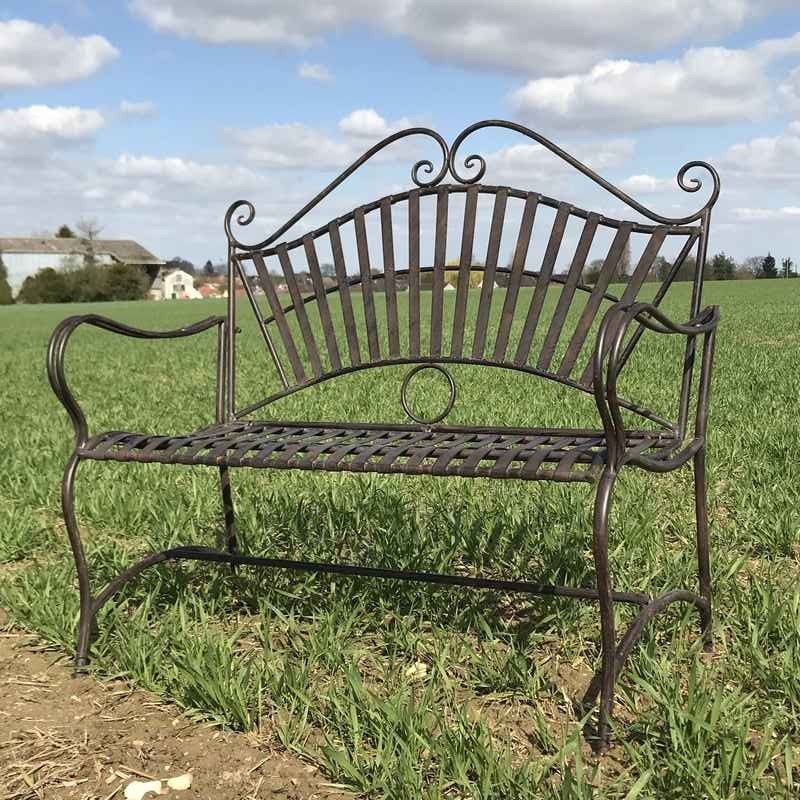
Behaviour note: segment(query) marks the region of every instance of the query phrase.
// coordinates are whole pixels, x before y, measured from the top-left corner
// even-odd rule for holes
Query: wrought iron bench
[[[706,432],[717,308],[701,309],[701,293],[711,211],[719,193],[719,176],[710,165],[694,160],[678,171],[679,188],[691,193],[701,189],[700,179],[685,180],[689,169],[704,168],[714,180],[710,198],[700,210],[674,220],[649,210],[536,132],[508,121],[483,121],[466,128],[449,146],[438,133],[422,127],[397,132],[375,145],[266,240],[246,245],[233,230],[254,221],[254,205],[244,201],[234,202],[225,215],[229,259],[227,314],[166,333],[139,330],[93,314],[66,318],[53,333],[47,358],[50,383],[75,425],[76,445],[62,481],[63,510],[79,578],[80,605],[76,665],[80,671],[87,663],[93,621],[99,609],[126,582],[151,565],[179,558],[413,580],[594,600],[600,604],[602,662],[582,701],[590,709],[600,697],[595,743],[599,751],[607,747],[615,681],[646,623],[674,601],[690,602],[698,609],[705,648],[712,648],[712,606],[705,473]],[[243,467],[586,482],[596,487],[592,527],[596,586],[566,587],[520,580],[446,575],[346,564],[313,563],[238,553],[229,467]],[[213,466],[219,469],[228,549],[187,546],[150,554],[94,594],[74,512],[73,491],[77,465],[86,459]],[[63,357],[71,333],[83,323],[134,338],[155,339],[187,336],[218,328],[216,423],[183,436],[164,436],[126,430],[89,434],[85,417],[66,382]],[[621,467],[634,466],[659,474],[673,470],[693,461],[699,591],[678,589],[653,597],[645,593],[614,591],[610,572],[607,523],[614,485]],[[506,368],[553,381],[593,396],[600,421],[594,429],[469,427],[441,424],[455,400],[455,384],[447,368],[451,363]],[[456,154],[467,135],[486,127],[508,128],[534,140],[642,216],[647,222],[618,221],[526,190],[481,184],[487,162],[470,154],[463,163],[470,176],[460,173]],[[263,413],[274,400],[346,373],[389,365],[410,365],[400,393],[410,424],[381,424],[273,419]],[[441,148],[442,167],[423,159],[412,168],[413,189],[370,202],[296,239],[283,237],[357,168],[395,141],[413,135],[429,137]],[[645,330],[685,338],[677,415],[669,420],[618,395],[618,377]],[[245,409],[235,405],[236,287],[243,287],[281,388]],[[444,372],[450,392],[447,408],[433,419],[418,418],[407,401],[408,381],[424,367]],[[674,323],[658,307],[691,252],[697,255],[688,321]],[[463,200],[456,288],[445,301],[449,212]],[[650,303],[637,299],[667,241],[677,241],[677,256],[667,266]],[[608,292],[627,247],[636,236],[643,247],[619,298]],[[594,239],[605,229],[610,242],[592,287],[582,278]],[[638,604],[639,612],[619,641],[615,630],[614,603]],[[565,274],[555,268],[569,222],[581,228]],[[541,262],[527,266],[535,220],[544,218]],[[468,313],[470,271],[483,274],[474,320]],[[431,261],[420,248],[427,206],[434,233]],[[323,244],[330,248],[336,278],[323,276],[318,253]],[[484,263],[472,261],[478,231],[487,231]],[[509,267],[500,266],[501,237],[515,241]],[[650,428],[630,429],[622,412],[637,414]],[[353,264],[341,236],[346,230],[355,240]],[[367,233],[368,219],[380,233],[379,248]],[[703,340],[698,377],[695,368],[698,336]],[[484,226],[479,217],[479,204],[492,211]],[[280,270],[281,288],[271,278],[271,265]],[[301,279],[296,265],[301,259],[308,274]],[[522,212],[513,225],[512,204]]]

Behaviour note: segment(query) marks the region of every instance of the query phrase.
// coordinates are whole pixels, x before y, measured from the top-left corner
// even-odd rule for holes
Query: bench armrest
[[[210,317],[199,322],[172,331],[149,331],[133,327],[96,314],[87,314],[67,317],[56,327],[50,338],[47,355],[47,368],[50,384],[58,399],[67,411],[74,427],[76,436],[76,446],[80,447],[88,439],[88,431],[85,414],[75,398],[67,382],[64,369],[64,355],[68,341],[78,327],[85,324],[136,339],[170,339],[190,336],[218,326],[217,383],[217,417],[222,413],[222,405],[223,347],[226,318],[220,316]]]
[[[704,340],[698,392],[695,426],[695,436],[704,436],[707,416],[715,333],[719,320],[719,306],[709,306],[686,323],[676,323],[656,306],[645,302],[628,303],[618,302],[608,309],[598,331],[593,357],[593,382],[594,396],[604,427],[610,452],[609,463],[616,464],[624,451],[626,433],[617,392],[618,376],[630,356],[644,328],[660,334],[682,335],[690,340],[702,335]],[[634,334],[626,348],[621,351],[626,334],[632,323],[642,326]],[[690,360],[685,366],[684,380],[691,368]],[[689,410],[681,408],[681,417]]]

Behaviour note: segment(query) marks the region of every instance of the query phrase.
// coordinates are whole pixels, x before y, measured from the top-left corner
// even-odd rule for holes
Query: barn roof
[[[29,253],[61,255],[65,256],[74,255],[84,256],[88,254],[89,241],[82,238],[0,237],[0,253]],[[110,240],[98,239],[93,242],[95,255],[109,255],[123,263],[143,265],[163,265],[164,261],[153,254],[134,240]]]

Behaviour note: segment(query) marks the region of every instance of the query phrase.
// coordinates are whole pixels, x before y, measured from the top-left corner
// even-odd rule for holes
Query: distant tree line
[[[101,266],[94,263],[80,264],[70,264],[61,268],[44,267],[24,280],[17,297],[17,301],[25,303],[43,303],[88,302],[143,299],[150,285],[150,281],[145,270],[135,265],[116,263],[106,266]]]
[[[728,280],[762,278],[798,278],[798,272],[793,260],[787,257],[782,260],[779,269],[775,258],[769,253],[765,256],[751,256],[738,263],[732,257],[722,251],[706,259],[704,274],[705,280]],[[672,274],[675,265],[662,256],[655,259],[646,280],[663,282]],[[697,268],[697,260],[693,257],[687,257],[676,269],[673,279],[677,281],[693,281]],[[612,280],[620,282],[628,281],[633,268],[630,262],[630,255],[628,250],[623,256]],[[584,282],[590,285],[596,283],[603,265],[603,259],[598,259],[589,264],[583,275]]]

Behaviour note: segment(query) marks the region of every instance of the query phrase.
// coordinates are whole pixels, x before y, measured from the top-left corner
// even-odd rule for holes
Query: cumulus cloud
[[[796,112],[800,112],[800,66],[791,71],[782,83],[778,87],[778,94],[783,104],[789,111]]]
[[[216,44],[241,43],[279,46],[306,47],[318,41],[323,34],[362,18],[372,19],[382,15],[380,8],[370,11],[371,4],[363,0],[321,0],[315,3],[298,3],[291,0],[273,0],[267,4],[248,0],[230,0],[223,4],[213,0],[133,0],[131,7],[156,30]]]
[[[408,118],[402,118],[390,123],[373,109],[367,109],[357,109],[351,112],[338,123],[339,129],[345,134],[358,138],[377,139],[385,137],[396,131],[409,127],[413,124]]]
[[[362,23],[378,26],[386,32],[408,38],[431,59],[473,68],[496,68],[534,75],[563,74],[586,68],[616,51],[650,52],[674,45],[687,37],[717,37],[731,32],[756,15],[783,4],[786,0],[652,0],[644,5],[637,0],[621,0],[606,4],[599,14],[595,0],[561,0],[555,12],[551,0],[527,0],[523,2],[488,3],[483,0],[399,0],[393,3],[376,3],[365,0],[321,0],[313,4],[276,0],[264,4],[246,0],[228,0],[224,5],[214,0],[132,0],[132,8],[156,30],[213,43],[246,43],[270,46],[309,47],[328,33]]]
[[[678,189],[675,179],[668,179],[660,178],[647,174],[639,174],[631,176],[623,181],[619,186],[626,192],[634,195],[651,194],[664,192]]]
[[[148,100],[142,101],[133,101],[123,100],[120,104],[119,111],[123,116],[134,117],[152,117],[157,116],[158,112],[157,106],[153,102]]]
[[[28,107],[0,110],[0,142],[15,142],[25,144],[43,140],[73,142],[90,138],[105,124],[104,116],[97,110],[78,107],[54,107],[43,105],[34,105]]]
[[[298,76],[304,79],[322,82],[332,82],[335,78],[328,68],[323,65],[314,63],[304,62],[298,68]]]
[[[741,207],[735,208],[731,211],[738,222],[746,222],[783,221],[794,219],[800,219],[800,207],[792,206],[787,206],[778,208],[763,208]]]
[[[766,69],[774,60],[800,51],[800,34],[781,39],[767,40],[747,49],[711,47],[689,49],[678,60],[663,59],[652,62],[625,60],[603,60],[587,72],[556,78],[543,78],[531,80],[512,94],[511,101],[517,113],[524,119],[547,120],[549,124],[623,130],[686,124],[715,124],[740,120],[755,120],[768,113],[774,104],[772,85]]]
[[[800,121],[794,121],[781,134],[771,137],[757,137],[745,142],[731,146],[723,155],[719,162],[720,168],[728,175],[772,183],[796,182],[800,180]]]
[[[16,19],[0,23],[0,89],[35,87],[87,78],[118,57],[119,51],[102,36],[75,37],[58,26],[45,26],[25,20]]]
[[[550,180],[576,173],[575,169],[540,144],[517,144],[486,154],[487,170],[487,180],[519,185],[520,181],[537,181]],[[635,142],[630,139],[611,139],[603,142],[579,143],[569,148],[572,154],[595,170],[602,171],[620,166],[632,156],[635,149]]]
[[[110,164],[110,171],[114,176],[127,179],[152,180],[173,185],[190,186],[196,189],[203,187],[208,190],[215,190],[225,186],[228,181],[234,182],[240,187],[256,185],[258,178],[257,174],[246,168],[227,165],[202,163],[178,157],[159,158],[150,156],[137,156],[125,153]]]
[[[299,123],[287,123],[267,125],[255,128],[240,130],[229,130],[228,135],[235,143],[243,147],[245,157],[250,161],[262,166],[281,168],[335,169],[341,166],[349,160],[353,151],[349,144],[335,139],[321,130]]]
[[[365,150],[365,143],[371,143],[411,124],[411,120],[404,118],[389,122],[373,109],[356,109],[339,121],[338,128],[344,137],[336,137],[321,129],[299,123],[286,123],[274,124],[248,129],[229,129],[226,134],[234,143],[244,148],[244,154],[248,160],[260,166],[287,169],[340,169],[355,160]],[[397,148],[396,155],[400,155],[402,148]]]

